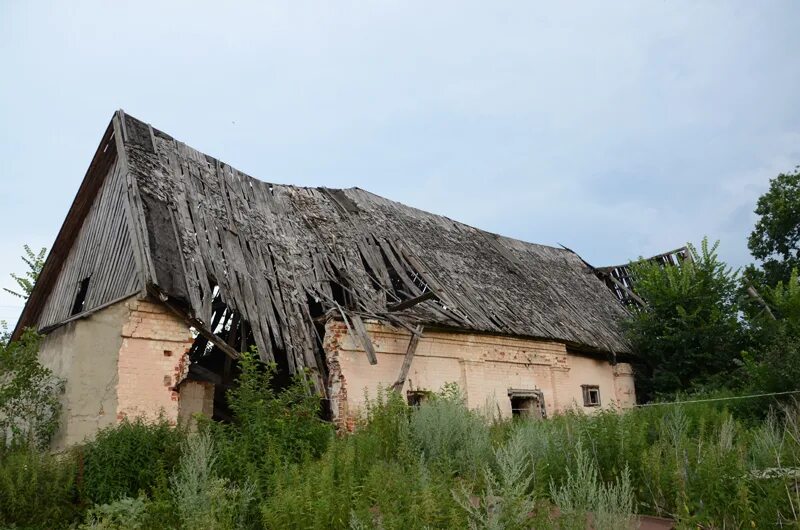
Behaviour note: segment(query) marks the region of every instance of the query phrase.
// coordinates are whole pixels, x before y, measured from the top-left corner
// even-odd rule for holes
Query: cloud
[[[487,229],[534,242],[568,245],[596,264],[616,263],[709,236],[722,239],[721,254],[738,267],[748,261],[746,243],[756,199],[772,177],[800,162],[799,34],[795,27],[800,5],[789,0],[770,3],[623,2],[617,3],[567,2],[544,4],[465,2],[240,2],[233,5],[202,1],[140,2],[3,3],[0,7],[0,52],[9,75],[0,91],[0,155],[0,221],[5,228],[0,250],[0,286],[6,273],[19,270],[17,257],[23,243],[51,245],[112,111],[121,107],[193,146],[264,180],[301,185],[356,186]]]

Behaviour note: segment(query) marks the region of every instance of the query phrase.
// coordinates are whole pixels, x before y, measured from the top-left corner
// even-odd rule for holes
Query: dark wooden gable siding
[[[78,314],[86,313],[141,290],[140,276],[137,272],[128,226],[128,218],[126,214],[127,191],[125,164],[117,157],[104,177],[70,249],[64,260],[37,322],[38,328],[46,330]],[[76,309],[76,299],[83,284],[85,299]]]

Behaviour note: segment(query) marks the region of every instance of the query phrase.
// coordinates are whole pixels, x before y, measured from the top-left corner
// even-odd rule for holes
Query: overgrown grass
[[[588,521],[596,528],[633,528],[635,513],[670,517],[686,528],[797,527],[800,506],[800,406],[793,404],[773,411],[762,421],[741,421],[720,404],[665,405],[622,412],[607,411],[590,417],[573,411],[544,421],[490,422],[466,408],[453,386],[417,408],[408,407],[396,393],[386,392],[368,404],[354,434],[334,438],[331,427],[317,419],[318,402],[301,382],[278,394],[268,389],[269,371],[245,359],[240,390],[229,395],[237,418],[229,425],[206,424],[191,437],[165,423],[127,422],[102,432],[95,442],[58,458],[21,447],[0,456],[0,525],[30,528],[65,528],[82,521],[82,528],[222,528],[226,529],[295,528],[585,528]]]

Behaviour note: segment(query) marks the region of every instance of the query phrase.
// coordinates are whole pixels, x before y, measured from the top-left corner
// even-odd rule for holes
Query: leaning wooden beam
[[[368,358],[369,362],[373,365],[377,364],[377,357],[374,348],[364,324],[360,316],[356,314],[351,314],[351,320],[355,329],[356,334],[359,336]]]
[[[615,278],[611,273],[607,273],[606,276],[609,279],[618,287],[628,296],[635,301],[642,307],[646,305],[645,301],[640,297],[634,293],[631,289]]]
[[[409,308],[420,303],[433,298],[437,295],[430,289],[421,295],[401,302],[396,304],[390,305],[386,308],[391,312],[400,311]]]
[[[163,304],[175,314],[186,322],[190,326],[195,328],[199,334],[211,342],[227,355],[233,359],[238,359],[240,354],[224,340],[207,328],[205,324],[182,309],[169,301],[169,297],[154,286],[148,286],[148,292],[159,299]]]
[[[397,380],[392,387],[394,391],[400,391],[405,383],[416,350],[423,331],[423,325],[418,325],[415,330],[415,333],[412,333],[410,340],[401,369],[400,373]]]
[[[772,320],[777,320],[774,314],[769,306],[754,287],[751,285],[747,287],[747,292],[750,297],[765,309],[766,312]]]

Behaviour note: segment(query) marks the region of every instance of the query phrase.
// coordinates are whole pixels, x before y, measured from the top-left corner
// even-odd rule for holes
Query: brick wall
[[[597,412],[598,408],[583,406],[582,384],[599,385],[603,407],[615,406],[626,407],[635,403],[632,373],[628,365],[620,364],[613,366],[606,361],[566,353],[565,345],[554,342],[475,334],[425,331],[420,341],[403,389],[403,396],[409,390],[423,390],[438,391],[446,383],[457,382],[464,393],[469,407],[484,410],[487,414],[507,417],[512,415],[508,389],[537,390],[543,394],[545,408],[548,415],[574,407],[589,413]],[[376,322],[368,322],[367,326],[378,360],[377,365],[370,365],[359,340],[351,336],[344,322],[332,320],[326,324],[325,348],[331,376],[329,385],[335,421],[341,426],[350,426],[367,399],[375,398],[379,387],[388,388],[397,380],[410,338],[410,332]]]
[[[161,304],[145,300],[132,299],[127,302],[131,314],[121,331],[123,339],[118,358],[117,419],[140,416],[153,420],[161,414],[170,421],[177,422],[179,410],[179,394],[176,385],[183,380],[188,369],[188,351],[193,341],[190,331],[186,324]]]

